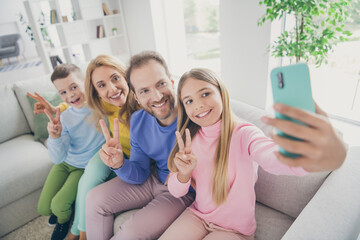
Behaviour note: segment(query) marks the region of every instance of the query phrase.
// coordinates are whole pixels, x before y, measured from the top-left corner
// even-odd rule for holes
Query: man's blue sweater
[[[170,126],[163,127],[159,124],[156,118],[142,109],[132,114],[130,124],[130,134],[131,152],[129,160],[125,160],[122,167],[113,171],[124,181],[133,184],[141,184],[145,182],[149,176],[150,172],[150,164],[153,159],[156,163],[156,167],[159,178],[164,184],[169,173],[167,164],[168,157],[174,145],[176,137],[175,133],[177,125],[177,119]]]

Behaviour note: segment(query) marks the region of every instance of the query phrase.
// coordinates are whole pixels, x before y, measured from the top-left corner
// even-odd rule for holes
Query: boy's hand
[[[294,153],[300,154],[301,156],[297,158],[292,158],[286,157],[278,152],[276,153],[279,160],[287,165],[297,167],[303,167],[306,171],[311,172],[334,170],[340,167],[344,161],[346,156],[346,149],[343,142],[337,134],[328,120],[326,113],[315,104],[317,114],[312,113],[299,109],[281,104],[277,103],[274,104],[274,108],[277,112],[298,120],[306,124],[307,126],[300,125],[290,121],[265,117],[262,118],[263,122],[274,127],[287,134],[303,140],[305,141],[297,141],[282,137],[276,134],[272,135],[273,141],[287,151]]]
[[[45,109],[51,114],[55,115],[56,113],[56,107],[55,107],[52,105],[40,95],[36,92],[33,93],[36,95],[34,95],[29,92],[27,92],[27,95],[37,101],[38,101],[34,106],[34,112],[33,110],[34,115],[46,113],[44,111]]]
[[[188,129],[185,130],[186,138],[185,146],[183,140],[179,132],[177,130],[176,132],[176,136],[179,148],[179,152],[175,154],[174,161],[175,164],[179,171],[178,176],[178,180],[183,183],[184,183],[188,182],[191,176],[191,175],[197,164],[197,160],[196,156],[192,153],[191,146],[191,137],[190,132]]]
[[[55,139],[60,137],[61,136],[62,126],[60,120],[60,110],[59,107],[56,111],[56,115],[54,119],[47,109],[44,109],[44,112],[47,116],[50,121],[48,123],[47,128],[50,138],[51,138]]]
[[[114,121],[114,135],[112,139],[104,120],[99,120],[99,121],[101,128],[106,140],[106,142],[102,147],[99,153],[101,158],[105,165],[106,165],[114,169],[118,169],[122,166],[124,162],[124,158],[122,148],[120,143],[119,134],[119,122],[117,118],[115,118]]]

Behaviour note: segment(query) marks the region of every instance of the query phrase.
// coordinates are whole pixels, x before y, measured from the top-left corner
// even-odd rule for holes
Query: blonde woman
[[[127,83],[125,74],[126,68],[117,58],[106,55],[100,55],[89,63],[86,74],[84,85],[85,94],[87,106],[92,110],[92,119],[98,131],[101,132],[99,121],[101,119],[107,119],[111,133],[114,133],[114,128],[119,129],[119,139],[125,159],[130,157],[130,115],[139,108],[134,98],[133,92],[130,91]],[[68,240],[77,239],[86,239],[85,226],[85,198],[88,191],[94,187],[112,178],[117,175],[109,168],[114,166],[110,163],[104,164],[100,157],[101,153],[97,152],[90,160],[85,169],[85,171],[79,182],[77,195],[76,199],[74,219],[70,234],[68,236]],[[33,95],[30,93],[27,94],[39,102],[34,105],[34,114],[43,114],[46,108],[51,114],[55,114],[58,107],[63,112],[68,106],[65,102],[56,107],[53,106],[37,93]],[[115,127],[114,123],[120,125]]]
[[[130,116],[137,108],[137,104],[133,97],[133,93],[129,91],[129,87],[125,78],[125,67],[117,58],[106,55],[100,55],[89,63],[86,73],[85,84],[85,93],[88,106],[93,110],[93,121],[100,132],[99,120],[107,118],[110,130],[114,136],[114,129],[118,129],[114,126],[114,122],[118,124],[120,142],[125,159],[130,157]],[[75,212],[74,221],[68,239],[77,239],[80,234],[80,239],[86,239],[85,218],[85,200],[87,192],[94,187],[116,176],[111,170],[112,164],[105,165],[101,159],[98,152],[89,162],[82,177],[79,182],[75,208]]]
[[[301,126],[296,124],[289,128],[287,124],[276,119],[268,118],[262,118],[267,124],[278,127],[283,132],[306,140],[302,142],[290,141],[292,146],[296,146],[297,152],[302,155],[298,160],[288,159],[277,152],[277,143],[288,150],[289,142],[277,136],[273,136],[274,140],[267,137],[254,125],[234,118],[229,105],[229,97],[226,89],[214,72],[207,69],[192,69],[181,77],[178,87],[178,107],[177,144],[172,151],[168,160],[168,167],[171,172],[168,179],[168,186],[170,193],[177,197],[182,197],[187,192],[191,184],[196,190],[196,200],[173,223],[159,239],[189,239],[254,239],[254,233],[256,228],[255,215],[255,194],[254,187],[257,177],[258,166],[274,174],[305,175],[312,171],[330,170],[339,167],[345,159],[345,147],[333,130],[329,122],[323,116],[313,115],[300,110],[282,105],[277,110],[286,115],[290,116],[308,124],[310,126]],[[288,167],[290,161],[298,167]],[[320,115],[325,115],[321,110],[316,109]],[[320,139],[330,139],[326,143]]]

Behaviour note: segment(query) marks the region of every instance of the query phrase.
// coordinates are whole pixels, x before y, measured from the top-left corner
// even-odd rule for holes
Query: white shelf
[[[123,0],[29,0],[25,0],[24,4],[28,17],[30,25],[33,30],[34,38],[35,42],[38,47],[39,54],[44,64],[45,72],[51,73],[53,68],[49,60],[49,55],[58,55],[65,62],[74,63],[73,54],[81,54],[85,62],[88,62],[99,54],[109,54],[117,57],[127,62],[131,55],[130,53],[128,39],[121,2]],[[43,21],[50,21],[49,16],[51,10],[56,10],[57,19],[57,23],[47,23],[41,26],[38,20],[41,12],[45,15]],[[105,38],[96,38],[97,34],[97,26],[103,25]],[[106,4],[111,14],[104,16],[102,7],[102,3]],[[69,21],[62,23],[62,10]],[[47,40],[44,40],[42,34],[45,32],[49,36]],[[117,28],[117,34],[113,36],[112,29]],[[47,47],[50,42],[57,47]],[[71,18],[69,12],[68,5],[71,7]],[[119,12],[113,15],[115,9]],[[75,16],[76,20],[72,20],[72,16]]]
[[[85,44],[89,44],[94,42],[101,41],[105,39],[110,39],[123,38],[126,36],[123,34],[119,34],[115,36],[112,36],[100,38],[89,39],[89,40],[77,43],[78,44],[80,45]],[[70,48],[74,45],[76,45],[74,44],[72,45],[65,45],[57,47],[52,48],[54,49],[58,49],[56,50],[61,49]]]
[[[104,16],[105,20],[107,18],[109,18],[121,17],[121,14],[119,13],[115,14],[106,15]]]

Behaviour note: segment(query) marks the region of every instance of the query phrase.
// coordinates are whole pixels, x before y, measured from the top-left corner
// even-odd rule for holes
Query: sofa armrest
[[[351,147],[348,152],[346,159],[342,167],[332,172],[324,182],[312,199],[303,210],[288,230],[282,239],[286,240],[295,239],[348,239],[357,239],[360,229],[360,147]]]

